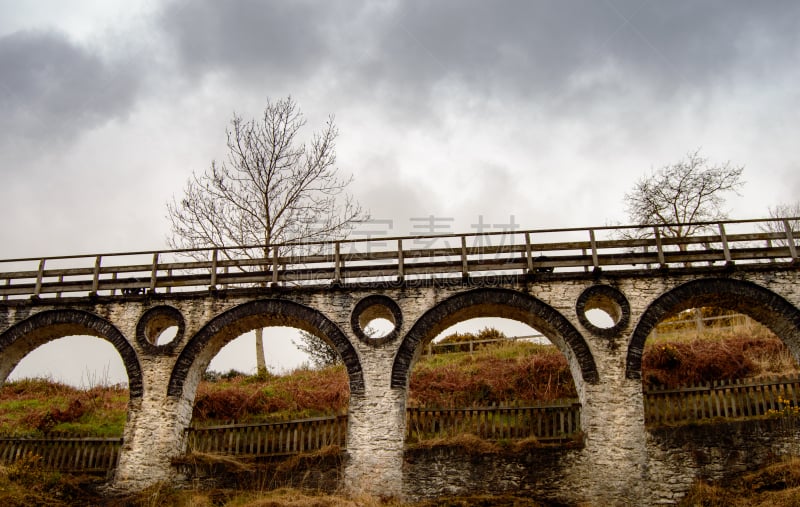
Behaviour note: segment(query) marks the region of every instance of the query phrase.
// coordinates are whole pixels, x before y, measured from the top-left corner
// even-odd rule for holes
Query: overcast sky
[[[0,258],[166,248],[165,202],[180,194],[187,177],[225,156],[225,129],[233,113],[258,117],[267,101],[291,95],[306,114],[309,135],[333,114],[339,128],[338,167],[355,178],[351,191],[376,220],[391,220],[390,234],[424,233],[419,217],[453,218],[441,232],[467,232],[479,221],[500,226],[513,220],[524,229],[599,225],[626,220],[622,198],[636,179],[698,148],[711,160],[745,166],[742,194],[727,199],[731,218],[764,218],[770,205],[797,201],[800,194],[800,3],[792,1],[466,1],[139,1],[0,0],[0,202],[4,203]]]

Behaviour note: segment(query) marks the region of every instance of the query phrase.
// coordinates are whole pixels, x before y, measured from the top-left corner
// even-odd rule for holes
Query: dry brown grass
[[[681,506],[728,507],[785,507],[800,506],[800,458],[791,458],[743,475],[726,486],[711,484],[702,481],[698,481],[680,503]]]
[[[800,371],[791,353],[781,340],[771,333],[758,330],[749,334],[743,334],[736,332],[710,330],[700,336],[693,334],[680,337],[651,340],[646,344],[642,360],[642,376],[645,387],[677,387],[681,385],[694,384],[728,379],[753,378],[774,375],[792,374]]]
[[[576,397],[577,393],[565,356],[554,346],[520,342],[496,345],[484,348],[474,353],[467,352],[429,356],[422,358],[413,369],[410,383],[409,404],[413,406],[444,407],[461,407],[506,402],[510,400],[543,401]]]

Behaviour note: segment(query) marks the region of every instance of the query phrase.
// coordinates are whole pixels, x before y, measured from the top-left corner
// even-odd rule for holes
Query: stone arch
[[[594,384],[600,380],[593,356],[584,338],[572,324],[555,309],[538,299],[525,293],[507,289],[493,288],[484,288],[472,290],[449,297],[422,315],[414,324],[405,336],[395,357],[392,372],[391,384],[393,388],[405,388],[408,382],[411,366],[424,345],[439,333],[455,323],[471,318],[480,317],[501,317],[516,320],[537,328],[557,346],[568,359],[579,393],[583,382]]]
[[[172,371],[168,386],[168,396],[193,400],[193,392],[203,372],[215,354],[227,343],[244,333],[260,327],[273,326],[291,326],[307,331],[327,340],[337,351],[343,360],[348,373],[351,394],[364,392],[364,383],[360,360],[353,346],[338,326],[318,311],[295,302],[279,299],[267,299],[254,301],[240,305],[217,316],[200,329],[189,341],[180,354]],[[192,386],[187,392],[186,386]]]
[[[641,370],[642,356],[646,338],[662,318],[687,309],[703,306],[714,306],[743,313],[764,325],[783,341],[792,352],[796,359],[800,361],[800,310],[781,296],[752,282],[725,278],[712,278],[691,281],[678,286],[653,301],[641,316],[632,334],[629,344],[626,362],[626,376],[630,379],[641,379]]]
[[[0,369],[0,383],[4,382],[13,369],[26,355],[41,345],[59,338],[76,335],[86,335],[101,338],[111,343],[120,355],[127,372],[130,400],[141,398],[143,394],[143,382],[141,369],[138,357],[134,349],[122,333],[112,324],[106,320],[91,313],[79,310],[63,309],[65,310],[47,310],[33,315],[11,327],[0,335],[0,355],[3,359]]]

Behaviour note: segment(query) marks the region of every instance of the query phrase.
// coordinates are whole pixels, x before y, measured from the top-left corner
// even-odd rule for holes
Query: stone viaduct
[[[579,394],[584,442],[560,473],[563,498],[600,504],[652,504],[684,491],[693,478],[681,461],[653,449],[644,426],[641,361],[645,338],[662,318],[696,306],[714,306],[743,312],[773,330],[800,359],[800,277],[796,243],[788,221],[778,222],[777,232],[760,232],[756,220],[712,224],[692,238],[665,238],[658,228],[649,228],[643,240],[620,240],[607,228],[515,232],[504,236],[478,235],[399,238],[329,244],[326,251],[252,260],[233,251],[209,250],[206,261],[175,260],[180,251],[0,260],[0,382],[4,381],[23,357],[45,342],[69,335],[90,335],[109,341],[119,353],[129,376],[130,399],[122,452],[111,488],[136,491],[158,481],[179,479],[170,459],[185,452],[184,431],[190,423],[197,385],[208,364],[224,345],[244,333],[262,326],[292,326],[325,338],[341,355],[349,376],[350,400],[344,486],[351,491],[405,497],[408,488],[404,474],[405,405],[410,371],[422,348],[448,326],[476,317],[503,317],[533,326],[566,355]],[[395,327],[380,339],[365,335],[365,326],[375,318],[387,318]],[[599,328],[586,316],[589,309],[600,309],[609,315],[614,325]],[[176,337],[167,344],[156,344],[163,329],[177,327]],[[664,492],[664,476],[681,478]],[[147,262],[121,262],[120,256],[147,258]]]

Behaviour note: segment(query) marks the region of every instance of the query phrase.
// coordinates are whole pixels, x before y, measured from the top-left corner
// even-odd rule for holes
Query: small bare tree
[[[268,101],[261,118],[246,121],[234,113],[227,134],[228,162],[212,162],[210,168],[201,174],[193,173],[186,185],[183,197],[166,204],[172,231],[167,243],[173,248],[188,249],[237,246],[250,247],[234,250],[219,250],[226,257],[241,256],[252,259],[263,259],[288,253],[280,250],[280,245],[288,242],[333,240],[345,237],[359,221],[366,219],[367,215],[345,190],[353,177],[342,177],[336,167],[335,144],[338,131],[331,116],[321,131],[312,135],[307,143],[301,140],[300,133],[306,122],[295,101],[288,97],[275,102]],[[256,331],[257,365],[259,375],[266,371],[261,329]],[[207,253],[196,253],[193,257],[206,260]]]
[[[317,368],[323,368],[341,363],[342,361],[336,350],[318,337],[305,331],[300,331],[299,341],[293,341],[293,344],[300,350],[308,355],[312,365]]]
[[[631,191],[624,195],[627,211],[631,223],[639,225],[668,225],[661,229],[664,235],[670,237],[685,237],[704,229],[704,226],[689,225],[696,222],[712,222],[726,219],[727,215],[723,208],[724,200],[723,195],[729,192],[737,192],[743,184],[741,177],[744,166],[733,166],[729,161],[722,164],[712,164],[705,158],[701,156],[699,149],[687,154],[686,158],[674,164],[665,166],[638,180]]]
[[[785,219],[791,231],[793,239],[796,241],[800,238],[800,201],[780,204],[768,208],[770,218],[779,219]],[[783,221],[779,222],[768,222],[761,228],[765,232],[772,232],[784,235],[787,239],[779,239],[774,242],[779,246],[787,246],[788,244],[787,230]]]

